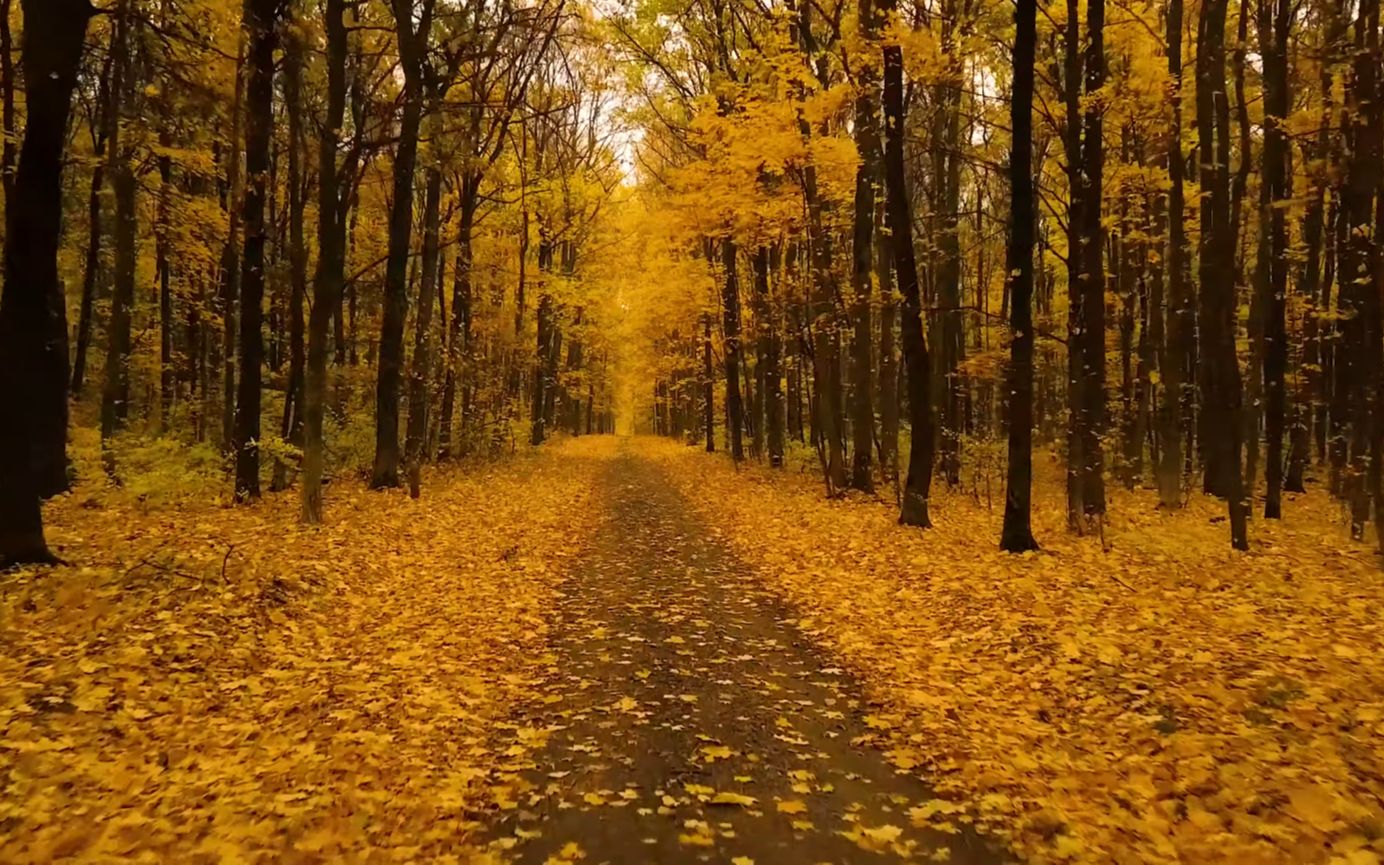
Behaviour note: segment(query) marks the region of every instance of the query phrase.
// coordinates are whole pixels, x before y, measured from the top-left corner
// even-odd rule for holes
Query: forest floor
[[[919,861],[986,863],[1005,861],[971,832],[951,834],[912,825],[907,812],[933,801],[931,791],[915,776],[895,770],[874,745],[878,737],[857,680],[816,649],[793,623],[790,610],[694,516],[657,464],[625,445],[597,479],[604,516],[588,551],[575,562],[555,610],[555,663],[542,700],[526,711],[520,737],[546,743],[523,770],[507,776],[515,807],[497,812],[498,845],[523,863],[725,862],[750,863],[855,862],[886,854]]]
[[[949,802],[910,812],[913,822],[944,829],[969,821],[1029,862],[1379,864],[1384,858],[1384,606],[1384,578],[1372,547],[1348,539],[1340,507],[1322,492],[1287,497],[1283,521],[1254,520],[1249,553],[1230,550],[1223,504],[1196,494],[1174,513],[1159,510],[1153,491],[1112,489],[1104,538],[1078,537],[1067,531],[1057,464],[1040,464],[1033,526],[1043,551],[1016,556],[998,551],[1003,485],[989,501],[980,482],[950,492],[935,485],[931,531],[898,527],[894,502],[859,494],[827,501],[817,473],[741,467],[672,442],[644,446],[688,501],[766,585],[799,612],[797,624],[863,680],[893,764],[924,775]]]
[[[272,495],[251,507],[221,507],[216,488],[160,506],[131,491],[88,482],[46,509],[50,541],[70,566],[0,574],[0,862],[103,861],[214,862],[469,861],[476,814],[491,806],[488,778],[502,760],[495,733],[517,704],[534,696],[547,654],[546,619],[564,563],[578,552],[595,517],[595,478],[606,457],[577,443],[493,466],[476,465],[425,475],[423,498],[367,491],[359,482],[340,478],[327,488],[327,522],[320,529],[299,526],[296,490]]]
[[[1042,552],[1013,557],[997,551],[999,505],[977,492],[938,492],[931,532],[895,526],[893,503],[863,494],[827,501],[814,474],[741,466],[672,442],[604,437],[561,442],[497,465],[469,464],[426,475],[421,500],[339,479],[329,487],[326,526],[299,527],[295,493],[271,494],[255,507],[221,507],[212,494],[170,497],[92,484],[49,504],[50,539],[70,565],[0,574],[0,861],[274,861],[760,862],[927,861],[1325,863],[1379,865],[1384,852],[1384,588],[1374,554],[1345,537],[1336,507],[1317,493],[1290,499],[1281,523],[1254,522],[1251,553],[1230,551],[1218,504],[1195,497],[1177,514],[1158,512],[1149,493],[1114,491],[1104,539],[1070,536],[1051,479],[1040,485],[1035,525]]]

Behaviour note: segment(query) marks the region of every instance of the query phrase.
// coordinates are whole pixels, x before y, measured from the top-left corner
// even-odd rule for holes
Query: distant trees
[[[1126,487],[1155,486],[1162,508],[1181,508],[1196,475],[1204,492],[1225,500],[1232,545],[1248,548],[1252,500],[1262,495],[1265,518],[1282,516],[1285,492],[1307,490],[1319,463],[1328,489],[1348,504],[1357,537],[1375,517],[1384,487],[1384,316],[1375,287],[1381,279],[1379,170],[1384,112],[1379,111],[1380,40],[1377,4],[1207,2],[1189,10],[1181,0],[1131,6],[1071,0],[1034,40],[1035,69],[1029,97],[1025,40],[999,39],[1008,7],[970,0],[947,0],[901,10],[869,0],[791,5],[775,13],[739,0],[717,5],[687,0],[672,24],[635,13],[612,23],[629,58],[650,73],[635,89],[647,107],[639,159],[651,208],[682,256],[695,260],[698,238],[717,225],[758,268],[760,246],[783,251],[768,273],[769,299],[756,295],[741,327],[780,336],[785,351],[772,368],[759,351],[735,364],[750,391],[744,421],[730,415],[727,431],[769,427],[769,392],[782,388],[790,441],[801,428],[830,495],[888,480],[896,440],[913,451],[899,498],[907,522],[917,522],[933,470],[951,487],[989,477],[1009,442],[1006,549],[1033,546],[1025,517],[1033,443],[1064,455],[1069,526],[1077,532],[1101,532],[1108,470]],[[695,360],[709,339],[699,315],[728,261],[717,261],[666,306],[652,396],[654,415],[724,417]],[[725,315],[709,341],[713,356],[735,345]],[[1007,172],[1011,194],[996,194],[996,178]],[[907,86],[894,104],[894,69]],[[1028,181],[1012,171],[1026,153]]]

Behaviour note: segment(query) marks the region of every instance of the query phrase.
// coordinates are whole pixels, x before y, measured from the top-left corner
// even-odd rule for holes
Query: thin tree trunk
[[[412,236],[414,179],[423,107],[423,82],[425,55],[431,24],[432,0],[424,0],[419,20],[415,26],[414,0],[391,0],[404,82],[403,104],[398,142],[393,163],[393,190],[389,226],[383,309],[377,371],[375,452],[370,484],[372,490],[399,485],[399,402],[403,352],[403,333],[408,304],[407,293],[408,263]]]
[[[767,440],[767,452],[770,467],[783,468],[785,442],[782,373],[780,366],[781,347],[777,328],[772,318],[773,310],[770,285],[771,253],[768,247],[759,246],[755,258],[756,326],[760,357],[763,365],[761,372],[761,390],[764,407],[763,417]],[[777,258],[776,252],[771,258]]]
[[[324,424],[329,336],[328,330],[333,318],[340,319],[340,301],[344,275],[344,206],[341,193],[341,181],[350,171],[338,169],[337,156],[345,113],[347,36],[344,14],[346,0],[325,0],[323,20],[326,38],[325,70],[327,81],[326,111],[319,132],[318,163],[318,258],[313,287],[313,300],[309,315],[304,383],[304,451],[302,485],[302,520],[310,524],[321,523],[323,514],[322,489],[325,459]]]
[[[259,444],[261,429],[262,369],[264,357],[263,336],[263,297],[265,282],[266,206],[273,122],[274,52],[277,42],[278,0],[245,0],[244,19],[248,31],[245,142],[247,184],[243,204],[244,238],[240,304],[240,358],[233,444],[236,468],[235,501],[244,503],[260,497]]]
[[[114,33],[112,40],[113,63],[107,121],[107,175],[112,184],[115,205],[113,223],[115,252],[112,299],[107,331],[107,348],[103,380],[101,416],[101,436],[103,460],[108,473],[114,474],[114,457],[110,449],[112,436],[123,427],[128,413],[129,393],[129,355],[131,347],[131,325],[136,263],[136,180],[120,135],[120,116],[131,91],[129,49],[131,23],[128,0],[122,0],[115,10]]]
[[[1281,494],[1283,487],[1283,446],[1286,399],[1285,380],[1288,352],[1286,325],[1286,306],[1288,259],[1288,239],[1285,221],[1285,206],[1293,193],[1288,168],[1288,146],[1285,125],[1289,109],[1288,45],[1291,11],[1289,0],[1261,0],[1258,27],[1264,78],[1265,127],[1263,149],[1263,181],[1268,191],[1270,255],[1262,305],[1265,316],[1263,383],[1265,400],[1267,446],[1265,518],[1281,518]]]
[[[1184,166],[1181,142],[1182,116],[1182,34],[1183,0],[1169,0],[1166,33],[1168,71],[1171,81],[1172,124],[1168,134],[1167,160],[1169,179],[1167,206],[1168,231],[1167,258],[1166,339],[1155,337],[1162,388],[1157,414],[1159,457],[1157,472],[1160,506],[1169,509],[1181,507],[1182,438],[1181,425],[1182,407],[1187,397],[1184,373],[1189,367],[1189,340],[1193,325],[1192,310],[1188,288],[1190,281],[1185,225]],[[1164,318],[1160,303],[1154,309],[1155,323]]]
[[[288,314],[290,337],[288,378],[285,390],[285,402],[281,435],[289,444],[302,448],[303,442],[305,341],[304,306],[307,293],[307,251],[304,234],[304,218],[306,191],[303,165],[305,141],[302,94],[303,51],[307,49],[296,36],[297,28],[288,28],[285,34],[292,34],[284,55],[284,89],[288,126],[289,245],[290,291]],[[287,467],[282,460],[276,460],[274,489],[284,489],[288,486]]]
[[[433,300],[438,281],[439,233],[442,175],[438,166],[429,166],[425,175],[424,229],[420,287],[417,309],[413,359],[410,374],[408,403],[409,411],[407,426],[405,454],[410,495],[415,498],[419,497],[421,480],[421,465],[425,456],[431,369],[431,349]]]
[[[911,424],[910,458],[899,519],[899,523],[927,528],[931,526],[928,505],[932,475],[934,436],[931,415],[929,356],[922,326],[921,301],[916,260],[912,240],[912,220],[905,173],[904,150],[903,60],[901,45],[885,44],[883,51],[883,107],[886,132],[884,158],[890,233],[893,239],[895,268],[902,296],[901,339],[908,380],[909,415]],[[880,8],[887,14],[893,14],[897,0],[884,0]]]
[[[741,345],[737,247],[734,239],[728,236],[721,240],[722,263],[724,271],[722,299],[725,386],[728,423],[729,449],[733,460],[737,462],[743,460],[743,407],[740,383]]]
[[[854,198],[851,313],[852,325],[851,369],[852,373],[852,466],[850,484],[854,489],[873,492],[872,458],[874,441],[873,362],[871,348],[873,323],[871,311],[874,259],[874,221],[876,214],[876,189],[880,179],[881,158],[878,124],[877,78],[871,63],[862,63],[858,75],[854,135],[861,161],[856,173]],[[878,41],[882,20],[872,0],[860,0],[859,11],[862,33],[868,44]]]
[[[711,335],[712,323],[710,314],[703,314],[703,336],[702,340],[703,358],[703,368],[702,375],[705,448],[708,453],[715,452],[714,433],[715,416],[714,397],[714,376],[712,362],[712,346]]]
[[[460,194],[457,251],[453,284],[452,314],[448,332],[448,356],[445,370],[440,424],[439,457],[445,459],[452,455],[452,429],[458,377],[469,374],[469,324],[471,315],[473,243],[474,220],[477,206],[480,178],[479,174],[469,173],[463,178]],[[462,423],[464,433],[466,420],[463,416]]]

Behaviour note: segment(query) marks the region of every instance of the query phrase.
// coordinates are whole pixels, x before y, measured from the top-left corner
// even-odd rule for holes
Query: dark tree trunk
[[[1184,168],[1181,140],[1182,118],[1182,36],[1183,0],[1169,0],[1166,34],[1168,71],[1172,82],[1172,126],[1168,134],[1167,164],[1169,176],[1167,204],[1168,233],[1167,254],[1166,338],[1154,337],[1162,386],[1157,412],[1159,459],[1156,471],[1161,506],[1169,509],[1181,507],[1182,440],[1181,421],[1184,403],[1188,398],[1185,374],[1189,367],[1189,344],[1194,323],[1189,291],[1190,277],[1185,225]],[[1155,325],[1164,317],[1163,304],[1156,304],[1153,313]]]
[[[107,331],[107,348],[104,368],[101,413],[101,437],[103,458],[108,472],[114,472],[113,457],[109,449],[111,437],[123,426],[128,412],[129,392],[128,362],[131,343],[131,309],[133,305],[136,261],[136,181],[120,136],[120,116],[130,88],[129,31],[131,26],[128,0],[122,0],[115,10],[112,41],[112,73],[106,119],[107,129],[106,174],[112,184],[114,195],[113,231],[115,244],[113,289]]]
[[[937,227],[936,301],[941,307],[936,316],[940,393],[940,468],[949,487],[960,483],[961,438],[965,427],[966,387],[961,371],[965,349],[961,286],[961,259],[959,225],[960,191],[960,105],[963,65],[956,43],[958,4],[953,0],[944,0],[942,7],[942,52],[946,67],[943,80],[935,86],[932,162],[932,195]]]
[[[263,297],[265,282],[266,206],[273,122],[274,52],[277,42],[277,18],[280,0],[245,0],[244,19],[248,34],[248,67],[245,128],[246,186],[243,205],[244,240],[240,303],[240,359],[233,445],[236,467],[235,500],[242,503],[260,497],[259,442],[261,431],[261,392],[263,356]]]
[[[1015,13],[1016,31],[1013,62],[1014,78],[1011,99],[1012,139],[1010,161],[1011,218],[1007,259],[1011,333],[1009,387],[1008,459],[1005,506],[1000,548],[1013,553],[1038,548],[1031,529],[1033,391],[1033,360],[1034,340],[1031,304],[1033,284],[1033,238],[1035,219],[1032,161],[1032,109],[1036,39],[1036,0],[1018,0]]]
[[[444,379],[439,438],[439,457],[445,459],[452,455],[452,430],[458,378],[468,374],[472,288],[473,232],[478,199],[480,174],[468,173],[463,179],[460,193],[457,251],[453,284],[452,315],[448,326],[447,357]],[[462,423],[464,435],[466,420],[463,416]]]
[[[858,75],[854,135],[861,161],[857,169],[854,195],[851,317],[852,321],[851,380],[852,454],[851,487],[864,491],[873,491],[872,461],[874,432],[873,368],[871,347],[873,324],[871,310],[874,257],[874,221],[876,213],[876,188],[879,183],[881,158],[878,125],[877,78],[871,63],[862,63]],[[882,20],[872,0],[860,0],[859,15],[863,36],[872,43],[878,40]]]
[[[1084,182],[1080,255],[1081,261],[1079,308],[1081,353],[1080,387],[1081,399],[1075,410],[1078,414],[1082,461],[1080,467],[1082,512],[1088,521],[1099,520],[1105,512],[1102,434],[1105,422],[1105,317],[1104,232],[1101,219],[1104,168],[1103,109],[1093,97],[1104,86],[1106,70],[1104,43],[1104,0],[1088,0],[1087,22],[1089,34],[1085,64],[1085,91],[1090,101],[1085,111],[1081,171]]]
[[[1347,240],[1340,254],[1340,340],[1336,360],[1336,385],[1344,410],[1341,417],[1346,426],[1348,460],[1343,489],[1351,509],[1351,535],[1360,538],[1371,515],[1379,466],[1376,457],[1376,430],[1380,424],[1377,400],[1377,380],[1380,373],[1378,320],[1379,304],[1377,276],[1378,252],[1371,235],[1379,176],[1381,114],[1375,103],[1377,96],[1378,30],[1379,0],[1363,0],[1355,23],[1354,54],[1346,105],[1348,159],[1342,201]]]
[[[905,174],[904,149],[903,61],[901,45],[888,43],[883,49],[883,108],[886,132],[884,157],[889,225],[894,248],[894,262],[902,298],[901,339],[908,382],[909,415],[911,426],[910,458],[899,519],[901,524],[931,527],[928,509],[932,471],[934,436],[931,415],[928,349],[922,328],[921,301],[916,259],[912,241],[912,219]],[[897,0],[885,0],[881,7],[886,14],[892,14]]]
[[[393,164],[393,188],[384,289],[384,298],[378,361],[376,400],[376,446],[370,486],[375,489],[398,486],[400,457],[399,436],[399,402],[403,352],[403,333],[408,304],[407,291],[408,265],[412,234],[414,178],[423,105],[423,80],[426,45],[431,25],[432,0],[424,0],[420,18],[415,25],[414,0],[391,0],[402,69],[405,78],[399,137]]]
[[[426,449],[431,368],[432,317],[434,294],[438,286],[439,235],[442,176],[439,167],[429,166],[426,173],[424,211],[424,227],[420,287],[417,309],[414,348],[409,384],[408,401],[409,411],[405,447],[405,455],[410,495],[416,499],[420,494],[421,468]]]
[[[1085,341],[1081,336],[1083,328],[1085,249],[1081,233],[1086,224],[1082,213],[1086,195],[1085,181],[1082,175],[1082,127],[1080,105],[1082,56],[1079,49],[1080,18],[1078,0],[1067,0],[1064,37],[1064,62],[1062,83],[1064,110],[1064,142],[1069,199],[1067,209],[1067,334],[1066,357],[1068,418],[1066,471],[1067,515],[1070,529],[1081,530],[1084,524],[1082,500],[1083,495],[1082,474],[1085,461],[1083,450],[1086,440],[1083,426],[1086,420],[1083,370]]]
[[[159,158],[160,187],[156,233],[156,271],[159,295],[160,365],[160,401],[159,428],[164,432],[169,431],[176,394],[176,373],[174,359],[174,315],[172,298],[169,229],[171,186],[171,158],[165,155]],[[160,137],[164,147],[172,146],[166,132]]]
[[[40,501],[52,489],[54,454],[65,478],[65,456],[68,370],[67,335],[57,262],[61,229],[63,160],[67,123],[88,21],[94,10],[86,0],[20,0],[24,19],[22,59],[27,75],[27,118],[12,198],[7,198],[4,255],[4,290],[0,297],[0,406],[4,406],[8,419],[0,424],[0,546],[0,566],[55,561],[44,539]]]
[[[756,327],[761,363],[761,390],[764,409],[763,417],[766,431],[768,460],[772,468],[783,468],[785,441],[780,338],[772,318],[773,308],[770,287],[771,253],[767,247],[759,246],[755,258]]]
[[[547,436],[547,406],[550,400],[549,393],[556,384],[549,379],[549,359],[556,349],[554,300],[548,289],[548,281],[551,277],[553,250],[552,243],[545,237],[540,239],[538,254],[538,264],[543,281],[543,289],[540,294],[536,314],[536,341],[532,388],[531,421],[531,444],[536,446],[543,443]]]
[[[824,219],[825,204],[819,192],[816,166],[809,160],[801,171],[804,198],[807,205],[811,260],[812,288],[809,309],[815,395],[812,419],[824,452],[824,473],[828,495],[835,494],[846,486],[846,466],[840,381],[839,318],[837,306],[838,284],[832,261],[831,237]],[[804,53],[811,57],[817,53],[811,25],[812,4],[801,1],[793,7],[798,39]],[[797,123],[805,143],[811,138],[811,125],[800,110]]]
[[[225,178],[222,193],[222,205],[228,214],[228,230],[221,257],[220,288],[218,302],[222,323],[221,362],[222,367],[221,444],[223,448],[232,448],[234,439],[234,413],[236,392],[235,373],[235,355],[237,328],[237,301],[241,276],[241,251],[236,248],[242,214],[239,203],[242,196],[239,142],[242,129],[242,101],[244,89],[245,58],[243,50],[237,60],[231,116],[230,147],[225,150]]]
[[[733,239],[728,236],[721,240],[722,263],[724,271],[724,279],[722,295],[722,320],[724,351],[724,366],[729,448],[733,461],[743,461],[743,410],[740,381],[741,348],[739,287],[738,280],[737,247]]]
[[[70,388],[72,399],[80,398],[85,383],[87,363],[91,340],[96,289],[100,268],[100,254],[102,239],[101,189],[104,185],[104,165],[99,163],[93,168],[88,196],[88,243],[85,256],[80,304]]]
[[[1292,442],[1284,484],[1284,491],[1305,492],[1304,475],[1311,457],[1314,432],[1324,429],[1327,404],[1325,365],[1323,313],[1327,307],[1319,303],[1323,281],[1323,248],[1325,236],[1325,201],[1328,182],[1328,161],[1333,153],[1330,130],[1334,113],[1332,63],[1337,36],[1336,16],[1330,15],[1326,23],[1326,48],[1321,65],[1319,87],[1323,105],[1321,122],[1314,141],[1302,145],[1310,183],[1310,191],[1301,230],[1306,253],[1298,288],[1304,312],[1300,353],[1299,386],[1295,395],[1295,414],[1291,438]],[[1317,445],[1324,454],[1325,437],[1316,432]]]
[[[714,433],[715,416],[714,397],[714,375],[712,361],[712,349],[711,336],[712,322],[710,314],[704,314],[702,346],[703,352],[703,368],[702,372],[705,448],[708,453],[715,452]]]
[[[288,443],[302,448],[303,442],[305,340],[304,307],[307,290],[307,252],[304,234],[304,216],[306,193],[303,164],[305,141],[302,92],[303,51],[307,49],[295,35],[284,51],[284,89],[288,127],[288,171],[289,203],[288,234],[290,277],[290,294],[287,314],[290,334],[288,379],[286,385],[281,435]],[[282,461],[276,461],[274,489],[282,489],[287,487],[287,468]],[[296,35],[296,27],[286,31]]]
[[[326,111],[319,131],[318,152],[318,217],[317,234],[318,256],[307,335],[307,353],[304,377],[304,450],[302,488],[302,520],[314,525],[322,521],[322,483],[324,471],[324,425],[329,327],[334,317],[339,321],[341,293],[344,279],[345,225],[341,183],[343,177],[349,177],[351,166],[339,170],[337,156],[345,113],[347,32],[344,16],[345,0],[325,0],[324,25],[326,38],[325,71],[327,80]]]
[[[880,230],[875,232],[876,264],[880,301],[879,330],[879,355],[877,385],[880,420],[879,456],[882,469],[887,473],[897,492],[898,477],[899,405],[898,381],[899,373],[895,336],[897,312],[897,296],[894,286],[891,241],[886,231]],[[876,219],[881,230],[887,224],[884,206],[877,207]]]
[[[1285,124],[1289,109],[1288,37],[1291,18],[1291,6],[1288,0],[1264,0],[1259,7],[1258,31],[1264,78],[1264,105],[1263,182],[1267,191],[1269,214],[1269,254],[1267,279],[1260,286],[1264,296],[1261,302],[1265,318],[1263,384],[1265,399],[1265,421],[1267,440],[1265,518],[1281,518],[1281,494],[1283,487],[1283,446],[1286,398],[1285,381],[1288,353],[1286,326],[1286,304],[1288,261],[1288,239],[1285,221],[1285,207],[1293,193],[1288,168],[1288,145]]]
[[[1200,281],[1201,298],[1198,308],[1198,331],[1202,335],[1201,382],[1203,429],[1216,432],[1205,439],[1207,490],[1228,499],[1233,547],[1247,550],[1246,504],[1243,497],[1240,463],[1241,439],[1241,389],[1234,334],[1235,298],[1233,227],[1230,220],[1229,171],[1230,149],[1229,109],[1225,91],[1225,57],[1224,42],[1226,0],[1209,0],[1200,21],[1197,67],[1197,103],[1200,165],[1199,178],[1203,190],[1201,232]]]

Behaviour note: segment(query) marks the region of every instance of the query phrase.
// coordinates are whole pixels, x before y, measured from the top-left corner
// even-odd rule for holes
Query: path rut
[[[523,864],[578,860],[584,863],[678,862],[843,863],[901,860],[983,864],[1004,861],[994,848],[969,831],[954,835],[911,828],[907,810],[933,797],[924,783],[894,770],[874,747],[859,684],[816,649],[791,623],[792,614],[699,522],[652,462],[623,451],[602,474],[600,497],[610,509],[589,550],[566,581],[554,620],[555,678],[547,686],[548,701],[528,707],[518,723],[527,728],[554,730],[520,778],[516,806],[494,814],[489,829],[503,855]]]

